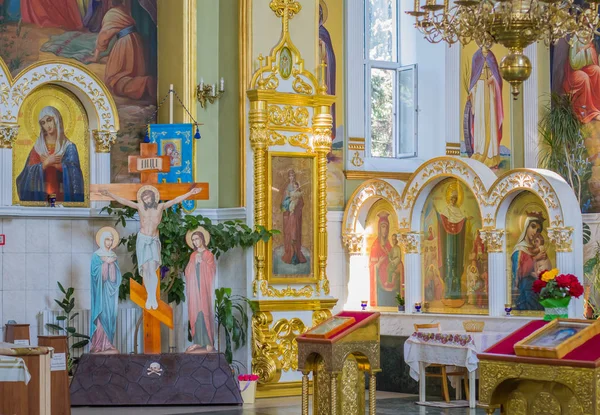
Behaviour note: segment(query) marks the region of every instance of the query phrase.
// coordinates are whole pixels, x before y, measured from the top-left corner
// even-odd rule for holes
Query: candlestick
[[[223,92],[224,90],[224,79],[225,78],[221,77],[220,82],[220,91]]]
[[[419,4],[420,4],[419,0],[415,0],[414,3],[414,11],[419,11]]]

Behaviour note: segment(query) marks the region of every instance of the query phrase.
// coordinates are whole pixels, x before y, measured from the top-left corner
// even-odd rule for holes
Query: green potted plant
[[[233,362],[233,351],[238,349],[246,344],[247,332],[249,321],[248,314],[246,310],[247,305],[253,313],[255,310],[255,303],[242,296],[232,294],[231,288],[217,288],[215,291],[215,319],[217,323],[217,351],[220,353],[222,349],[221,344],[221,333],[223,333],[225,341],[225,347],[224,354],[227,361],[231,366]]]
[[[58,282],[58,286],[61,292],[65,295],[63,299],[59,301],[58,298],[54,300],[64,312],[65,314],[56,317],[56,323],[47,323],[46,328],[57,334],[67,334],[67,345],[71,339],[81,339],[67,348],[67,368],[69,377],[73,377],[74,369],[79,358],[73,358],[72,350],[84,348],[89,342],[90,337],[88,335],[77,333],[76,328],[70,325],[73,319],[79,315],[78,311],[71,316],[71,313],[75,306],[74,288],[70,287],[66,290],[60,282]]]
[[[395,298],[398,306],[398,311],[400,312],[404,312],[405,310],[405,300],[401,295],[400,293],[397,293]]]
[[[572,100],[570,95],[553,93],[544,115],[539,123],[539,130],[541,138],[540,149],[540,167],[554,171],[563,177],[572,188],[579,202],[583,212],[587,211],[591,206],[590,190],[588,185],[592,172],[592,164],[589,160],[589,156],[585,144],[585,126],[577,116],[573,108]]]
[[[162,275],[160,287],[161,295],[165,297],[167,302],[179,304],[185,300],[185,291],[183,273],[192,251],[186,242],[186,233],[201,226],[210,234],[210,240],[207,247],[217,259],[224,253],[236,247],[248,248],[253,246],[260,240],[267,241],[280,231],[266,229],[259,225],[254,230],[241,221],[237,220],[214,223],[208,218],[201,215],[182,215],[181,206],[178,205],[172,209],[164,210],[159,228],[161,247]],[[142,279],[137,266],[136,246],[137,232],[126,237],[122,238],[120,243],[125,246],[132,259],[133,265],[133,272],[124,273],[119,291],[119,298],[124,301],[129,294],[130,278],[141,284]],[[125,227],[127,219],[133,219],[137,211],[129,207],[119,208],[107,205],[102,211],[116,217],[116,224]],[[137,334],[141,325],[141,316],[136,325],[134,352],[137,353]]]

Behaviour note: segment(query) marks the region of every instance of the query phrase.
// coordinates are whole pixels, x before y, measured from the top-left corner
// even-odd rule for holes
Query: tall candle
[[[224,91],[224,79],[225,78],[221,77],[220,82],[220,91]]]
[[[415,0],[414,3],[414,11],[419,11],[419,0]]]
[[[200,89],[203,90],[204,88],[204,81],[202,77],[200,80]]]
[[[216,84],[213,84],[212,87],[212,95],[213,97],[216,96]]]

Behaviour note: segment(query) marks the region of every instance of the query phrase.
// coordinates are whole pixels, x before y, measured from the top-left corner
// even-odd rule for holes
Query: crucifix
[[[168,172],[170,168],[170,157],[157,155],[157,144],[145,144],[141,145],[141,156],[129,156],[128,161],[129,173],[141,173],[141,184],[90,184],[90,200],[99,201],[115,201],[137,210],[140,218],[140,228],[136,243],[136,253],[139,271],[143,278],[143,286],[131,279],[130,284],[130,299],[143,309],[144,335],[144,353],[161,353],[160,322],[173,329],[173,312],[170,306],[159,298],[160,292],[160,280],[161,248],[158,229],[163,211],[187,199],[200,200],[208,200],[209,196],[208,183],[157,183],[159,172]]]

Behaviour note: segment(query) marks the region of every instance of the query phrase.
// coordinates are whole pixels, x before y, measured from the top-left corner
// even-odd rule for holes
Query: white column
[[[365,138],[365,92],[363,87],[365,74],[363,62],[364,32],[365,19],[364,18],[364,0],[348,0],[346,9],[347,15],[346,35],[348,48],[346,49],[347,57],[346,100],[347,114],[353,114],[346,119],[348,137],[354,137]],[[354,168],[349,162],[351,158],[348,161],[348,168]]]
[[[348,283],[348,294],[346,302],[344,306],[344,310],[361,310],[361,301],[370,301],[369,258],[364,252],[364,239],[362,234],[355,233],[343,234],[343,241],[349,253],[349,265],[348,270],[349,274]]]
[[[415,313],[415,308],[414,306],[416,302],[423,303],[422,294],[421,256],[420,253],[420,234],[416,232],[409,232],[407,233],[401,233],[399,238],[403,246],[405,254],[404,258],[405,274],[405,305],[406,313]]]
[[[452,149],[459,150],[461,134],[461,128],[460,124],[463,118],[460,113],[460,60],[461,56],[460,52],[461,46],[459,43],[451,46],[446,46],[445,55],[445,98],[446,118],[445,122],[446,138],[446,146],[447,152]]]
[[[8,206],[12,205],[12,148],[0,148],[0,206]]]
[[[529,168],[538,168],[539,141],[538,124],[539,119],[538,96],[538,79],[537,70],[538,66],[537,59],[537,43],[533,43],[524,49],[524,54],[530,59],[533,69],[530,78],[523,83],[523,104],[524,126],[524,167]]]
[[[105,131],[93,130],[90,135],[90,148],[91,152],[90,163],[90,169],[91,173],[90,180],[91,184],[108,184],[111,182],[110,165],[110,152],[111,148],[116,142],[116,132],[110,131]],[[108,205],[108,202],[99,201],[91,202],[91,208],[100,210],[103,207]]]
[[[4,123],[0,127],[0,206],[8,206],[12,205],[12,189],[13,185],[12,172],[12,148],[16,140],[19,129],[19,125],[12,123]]]
[[[488,294],[489,316],[500,316],[504,315],[504,306],[507,300],[507,285],[506,258],[506,253],[504,249],[504,231],[496,229],[481,230],[481,236],[485,243],[488,254]]]
[[[556,267],[560,272],[562,274],[576,274],[574,255],[572,251],[564,251],[558,250],[556,253]],[[580,298],[572,298],[569,307],[569,318],[582,318],[583,314],[584,306],[583,294]],[[583,276],[576,275],[583,284]]]
[[[583,275],[578,275],[576,264],[575,255],[573,248],[573,240],[574,230],[570,227],[553,227],[547,229],[549,239],[556,246],[556,268],[563,274],[572,274],[578,276],[581,282]],[[569,318],[581,318],[583,315],[583,295],[578,299],[572,297],[569,307]]]

